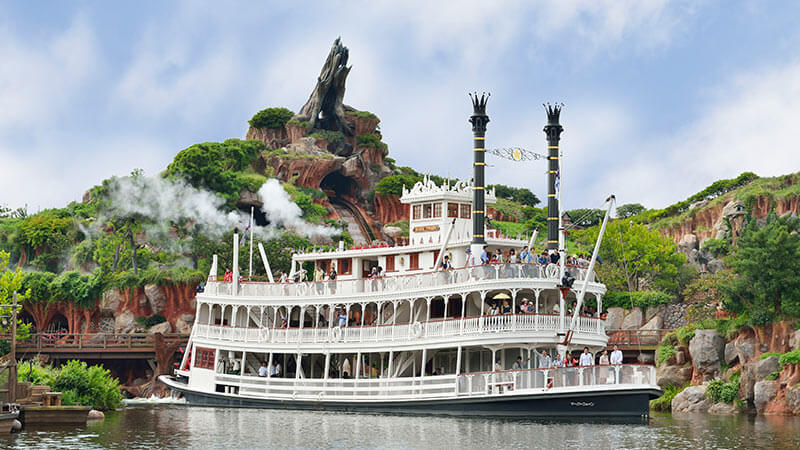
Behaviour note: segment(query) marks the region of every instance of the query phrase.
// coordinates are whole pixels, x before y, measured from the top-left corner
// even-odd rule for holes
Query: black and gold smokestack
[[[546,133],[548,145],[548,192],[547,215],[547,249],[558,249],[558,235],[559,231],[558,227],[560,214],[558,200],[556,196],[556,183],[559,176],[559,147],[560,135],[564,129],[559,122],[561,109],[563,105],[552,105],[546,104],[545,108],[548,120],[547,124],[543,130]]]
[[[470,94],[473,106],[473,114],[469,120],[472,125],[474,149],[474,175],[473,179],[474,183],[473,200],[473,234],[472,245],[479,245],[485,244],[484,233],[485,201],[485,180],[484,176],[485,168],[485,138],[486,126],[490,119],[486,113],[486,105],[490,94],[483,93],[480,97],[476,94]]]

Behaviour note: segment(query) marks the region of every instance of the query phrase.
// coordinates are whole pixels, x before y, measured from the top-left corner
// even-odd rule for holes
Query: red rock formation
[[[376,219],[384,224],[395,222],[401,220],[408,220],[410,215],[409,209],[409,205],[401,203],[399,197],[392,195],[375,194],[373,198],[373,203]]]
[[[488,217],[490,217],[494,220],[512,222],[516,222],[518,221],[516,217],[512,216],[492,207],[487,207],[487,213]]]
[[[255,128],[251,126],[246,133],[246,139],[251,140],[261,140],[266,146],[268,148],[272,149],[279,148],[291,142],[287,131],[287,127],[283,127],[275,129],[267,128]]]

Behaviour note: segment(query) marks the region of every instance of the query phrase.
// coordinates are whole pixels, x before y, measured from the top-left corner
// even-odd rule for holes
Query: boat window
[[[448,218],[457,218],[459,213],[459,205],[456,203],[448,203],[447,211],[448,213]]]
[[[431,218],[432,212],[432,204],[428,203],[423,205],[423,218]]]
[[[460,205],[461,209],[461,218],[469,219],[471,214],[471,204],[462,204]]]
[[[436,264],[436,260],[437,261],[439,256],[440,250],[435,250],[433,253],[433,264]]]
[[[420,268],[419,265],[419,252],[414,252],[416,253],[411,253],[409,256],[409,269],[411,270],[415,270]]]
[[[386,265],[385,271],[388,272],[393,272],[396,270],[395,267],[395,256],[393,255],[388,255],[390,256],[386,256],[386,260],[385,267]]]
[[[413,219],[416,220],[420,219],[421,217],[421,205],[414,205],[413,208]]]
[[[345,258],[343,259],[339,259],[338,266],[338,274],[343,275],[347,275],[352,274],[352,263],[350,258]]]
[[[203,348],[199,347],[196,349],[197,353],[195,357],[195,368],[200,368],[205,369],[214,370],[215,360],[215,349]]]
[[[438,218],[442,216],[442,204],[438,202],[433,204],[433,216],[434,218]]]

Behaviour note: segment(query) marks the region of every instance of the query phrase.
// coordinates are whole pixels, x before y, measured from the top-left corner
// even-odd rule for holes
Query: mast
[[[476,94],[470,94],[473,106],[473,114],[468,121],[472,124],[474,157],[473,194],[473,209],[472,213],[473,229],[472,249],[473,254],[480,255],[485,241],[484,235],[485,201],[485,137],[486,127],[490,119],[486,113],[486,105],[490,94],[483,93],[480,97]]]
[[[249,259],[249,270],[248,281],[252,280],[253,266],[253,234],[254,222],[253,224],[254,207],[251,205],[250,225],[249,223],[250,232],[250,236]]]
[[[547,219],[547,250],[554,250],[558,248],[559,240],[559,221],[560,217],[558,200],[556,197],[556,181],[558,177],[559,163],[559,147],[560,135],[563,131],[563,127],[559,123],[560,114],[562,106],[558,104],[552,105],[545,105],[548,121],[543,130],[547,136],[548,148],[548,196]]]

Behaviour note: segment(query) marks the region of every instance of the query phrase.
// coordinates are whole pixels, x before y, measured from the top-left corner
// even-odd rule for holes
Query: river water
[[[658,416],[631,422],[588,420],[569,421],[463,418],[428,416],[402,416],[321,412],[208,408],[179,405],[129,405],[119,411],[106,413],[106,420],[83,427],[35,429],[0,438],[0,446],[16,448],[115,449],[194,448],[435,448],[443,449],[494,448],[510,449],[521,448],[677,449],[736,448],[800,449],[800,417],[715,416],[705,415]]]

